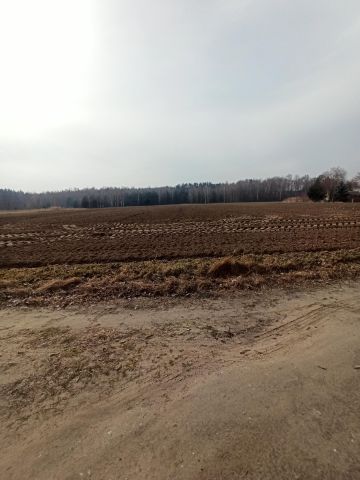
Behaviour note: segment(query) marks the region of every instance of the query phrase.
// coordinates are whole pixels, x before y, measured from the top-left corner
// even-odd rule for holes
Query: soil
[[[159,297],[196,295],[202,297],[225,291],[229,292],[273,286],[297,285],[355,278],[360,275],[360,204],[313,204],[258,203],[254,204],[180,205],[158,207],[138,207],[90,210],[56,210],[0,213],[0,306],[58,306],[81,305],[142,296]]]
[[[105,480],[197,479],[202,480],[257,479],[360,479],[360,284],[357,280],[330,285],[288,290],[277,289],[221,295],[217,298],[142,298],[66,308],[3,308],[0,313],[0,477],[7,480],[28,479],[44,480],[85,479]]]
[[[181,205],[150,207],[134,207],[88,210],[75,209],[0,213],[0,267],[35,267],[51,265],[103,263],[165,259],[216,257],[247,254],[275,254],[360,248],[360,204],[324,204],[248,203],[244,204]]]

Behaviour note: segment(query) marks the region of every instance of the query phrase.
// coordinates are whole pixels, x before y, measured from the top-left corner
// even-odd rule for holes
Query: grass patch
[[[58,265],[43,267],[0,269],[0,303],[16,300],[15,304],[21,303],[37,305],[54,303],[63,305],[141,296],[179,296],[197,293],[207,294],[221,290],[256,288],[267,285],[284,285],[301,281],[351,278],[360,274],[360,248],[349,250],[310,252],[298,252],[282,254],[252,254],[219,258],[190,258],[175,260],[156,260],[125,262],[105,264]]]
[[[209,271],[209,275],[213,277],[219,277],[236,276],[249,273],[251,268],[252,262],[245,263],[244,261],[240,261],[234,258],[228,257],[217,261],[210,266]]]

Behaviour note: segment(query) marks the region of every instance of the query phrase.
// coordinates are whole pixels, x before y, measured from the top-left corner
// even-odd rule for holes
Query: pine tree
[[[90,204],[89,205],[89,200],[88,196],[84,195],[86,196],[83,196],[81,203],[81,208],[89,208]]]
[[[350,190],[348,184],[342,181],[341,181],[338,186],[335,192],[334,196],[334,200],[337,201],[341,202],[345,202],[349,201],[349,194]]]
[[[323,184],[320,177],[318,177],[313,184],[309,187],[308,192],[307,192],[310,199],[316,202],[316,201],[320,201],[325,199],[326,195],[326,190]]]

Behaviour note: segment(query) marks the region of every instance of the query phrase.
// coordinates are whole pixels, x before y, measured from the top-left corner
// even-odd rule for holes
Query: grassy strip
[[[213,292],[222,289],[235,289],[254,288],[266,284],[282,284],[306,280],[346,278],[358,275],[360,271],[360,248],[349,250],[345,250],[268,255],[246,255],[214,259],[210,258],[187,259],[168,261],[155,260],[140,262],[129,262],[105,264],[60,265],[44,267],[0,269],[0,301],[5,303],[13,299],[21,299],[26,303],[51,303],[52,297],[63,303],[74,303],[113,298],[144,295],[155,296]]]

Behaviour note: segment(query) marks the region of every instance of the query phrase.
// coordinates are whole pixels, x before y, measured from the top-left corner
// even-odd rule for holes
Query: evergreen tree
[[[337,201],[341,202],[345,202],[349,201],[349,191],[350,193],[349,185],[346,183],[342,181],[341,181],[338,186],[335,192],[334,196],[334,200]]]
[[[89,200],[88,196],[84,195],[86,196],[83,196],[81,203],[81,208],[89,208],[90,204],[89,205]]]
[[[310,199],[316,202],[316,201],[320,201],[325,199],[326,195],[326,190],[321,180],[321,177],[318,177],[313,184],[309,187],[308,192],[307,192]]]

